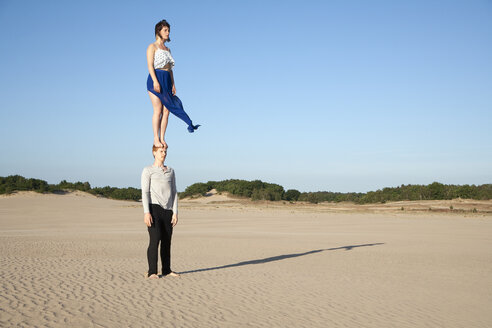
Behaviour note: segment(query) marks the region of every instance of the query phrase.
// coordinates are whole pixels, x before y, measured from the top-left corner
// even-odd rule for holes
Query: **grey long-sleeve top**
[[[174,214],[178,214],[178,196],[176,188],[175,173],[173,169],[168,166],[165,172],[162,168],[151,165],[144,168],[141,177],[142,201],[144,213],[150,213],[150,204],[157,204],[166,209],[172,210]]]

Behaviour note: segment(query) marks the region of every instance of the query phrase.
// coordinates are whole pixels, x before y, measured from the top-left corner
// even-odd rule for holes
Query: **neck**
[[[163,165],[164,163],[164,161],[161,161],[157,159],[156,158],[153,165],[157,167],[165,166]]]

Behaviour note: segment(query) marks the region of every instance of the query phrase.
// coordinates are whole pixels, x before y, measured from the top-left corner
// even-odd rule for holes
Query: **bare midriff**
[[[172,68],[170,64],[165,65],[164,67],[160,68],[156,68],[156,69],[161,70],[170,71]]]

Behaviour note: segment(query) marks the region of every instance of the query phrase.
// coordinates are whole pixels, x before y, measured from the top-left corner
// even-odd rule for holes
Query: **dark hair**
[[[160,31],[165,27],[169,27],[168,28],[170,32],[170,27],[169,23],[165,20],[160,20],[155,26],[155,37],[157,37],[158,36]],[[170,42],[171,41],[170,36],[167,41],[168,42]]]

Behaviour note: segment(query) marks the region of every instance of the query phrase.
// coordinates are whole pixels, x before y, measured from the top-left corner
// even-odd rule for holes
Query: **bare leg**
[[[164,145],[160,142],[159,137],[159,127],[161,120],[162,110],[163,106],[159,98],[150,92],[148,92],[151,100],[154,111],[152,118],[152,123],[154,138],[154,146],[158,147],[162,147]]]
[[[163,145],[167,148],[167,144],[165,141],[165,134],[167,127],[168,123],[169,111],[165,106],[163,106],[163,110],[161,122],[160,131],[160,140]]]

